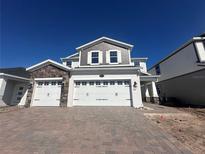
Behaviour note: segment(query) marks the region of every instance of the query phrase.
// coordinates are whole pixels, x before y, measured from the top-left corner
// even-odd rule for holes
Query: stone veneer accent
[[[67,105],[68,88],[69,84],[69,72],[68,72],[57,67],[52,65],[53,64],[49,64],[49,65],[44,66],[36,70],[30,72],[30,77],[32,81],[31,82],[32,86],[28,89],[28,93],[27,95],[25,107],[30,107],[33,92],[33,88],[35,83],[34,79],[37,78],[50,78],[59,77],[63,77],[63,85],[61,91],[60,106],[62,107],[66,107]]]

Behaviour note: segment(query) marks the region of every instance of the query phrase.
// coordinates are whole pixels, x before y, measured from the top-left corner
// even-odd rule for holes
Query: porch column
[[[134,108],[139,108],[143,107],[141,92],[140,79],[138,75],[136,75],[131,78],[131,83],[132,99],[132,104]]]
[[[146,102],[150,102],[150,95],[147,85],[146,84],[144,85],[145,91],[145,100]]]
[[[151,96],[151,102],[155,103],[159,103],[159,97],[157,91],[155,82],[152,81],[151,84],[152,95]]]

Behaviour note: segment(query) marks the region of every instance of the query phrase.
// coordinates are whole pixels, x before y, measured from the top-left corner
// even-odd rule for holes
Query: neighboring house
[[[25,68],[7,68],[3,69],[0,69],[0,106],[13,105],[18,105],[16,104],[23,105],[26,99],[28,85],[29,83],[29,74],[30,73],[26,72]]]
[[[148,73],[147,72],[146,64],[147,58],[131,58],[131,54],[133,45],[129,44],[105,37],[100,38],[76,48],[76,53],[65,58],[61,58],[62,64],[56,62],[51,60],[47,60],[27,68],[27,70],[30,74],[30,84],[28,89],[26,101],[23,103],[27,106],[66,106],[70,107],[75,106],[132,106],[138,108],[143,107],[142,99],[147,100],[144,98],[146,94],[141,94],[141,86],[145,84],[149,84],[152,92],[150,95],[151,99],[148,99],[154,102],[158,101],[158,97],[155,85],[155,81],[157,81],[158,76],[153,76]]]
[[[149,73],[157,75],[161,75],[157,84],[158,93],[162,102],[167,102],[167,101],[196,105],[205,105],[205,33],[197,37],[192,37],[194,38],[183,45],[171,54],[165,58],[149,69]]]

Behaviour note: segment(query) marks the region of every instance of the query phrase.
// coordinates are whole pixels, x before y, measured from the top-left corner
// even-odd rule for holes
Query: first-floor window
[[[99,63],[99,53],[97,52],[92,52],[91,56],[92,58],[92,63],[95,64]]]
[[[117,51],[110,51],[110,63],[117,63],[118,62],[117,57]]]

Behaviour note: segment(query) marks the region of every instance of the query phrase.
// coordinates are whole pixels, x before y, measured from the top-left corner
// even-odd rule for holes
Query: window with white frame
[[[110,63],[117,63],[118,62],[117,51],[110,51]]]
[[[91,63],[94,64],[98,64],[99,62],[99,52],[92,52],[91,55]]]

